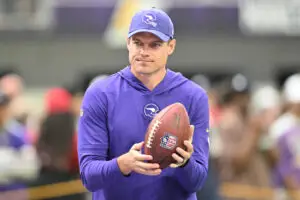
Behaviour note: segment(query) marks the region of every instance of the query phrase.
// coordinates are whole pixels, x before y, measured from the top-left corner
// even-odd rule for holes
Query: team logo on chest
[[[144,106],[144,115],[148,117],[153,118],[159,111],[159,107],[155,104],[151,103]]]

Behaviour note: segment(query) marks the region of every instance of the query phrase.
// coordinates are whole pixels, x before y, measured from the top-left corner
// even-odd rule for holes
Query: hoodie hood
[[[188,79],[184,77],[181,73],[175,72],[167,68],[167,72],[163,80],[151,91],[138,79],[134,76],[130,69],[130,66],[127,66],[127,67],[117,73],[126,81],[127,81],[129,85],[142,92],[147,93],[160,94],[173,89],[179,86],[188,81]]]

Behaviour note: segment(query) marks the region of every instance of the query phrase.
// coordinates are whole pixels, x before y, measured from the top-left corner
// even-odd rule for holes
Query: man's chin
[[[143,65],[141,66],[137,66],[135,71],[140,74],[149,74],[153,73],[153,69],[151,69],[151,67]]]

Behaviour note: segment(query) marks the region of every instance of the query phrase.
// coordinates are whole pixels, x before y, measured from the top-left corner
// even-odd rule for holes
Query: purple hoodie
[[[151,91],[144,86],[130,71],[130,67],[127,67],[104,80],[97,81],[90,86],[86,92],[83,100],[81,116],[79,120],[78,131],[78,150],[80,166],[80,173],[83,184],[89,191],[93,192],[93,200],[133,200],[137,199],[148,200],[196,200],[196,193],[202,186],[206,178],[208,169],[209,145],[208,135],[209,121],[209,117],[208,98],[206,92],[200,87],[180,74],[172,71],[168,69],[165,78],[155,89]],[[184,167],[178,168],[165,168],[159,176],[148,176],[132,172],[130,176],[124,176],[121,172],[117,163],[117,157],[129,151],[133,144],[143,141],[148,126],[155,114],[167,106],[176,102],[180,102],[185,106],[188,112],[191,122],[195,127],[193,142],[194,148],[194,152],[188,163]]]

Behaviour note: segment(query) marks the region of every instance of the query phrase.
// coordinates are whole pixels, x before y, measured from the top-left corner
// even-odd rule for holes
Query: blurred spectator
[[[261,136],[264,124],[264,119],[260,117],[251,118],[249,113],[250,93],[250,86],[248,80],[242,74],[238,74],[224,81],[219,89],[222,93],[221,106],[221,115],[218,127],[218,134],[220,134],[222,148],[218,159],[218,165],[220,173],[220,178],[222,182],[227,182],[239,184],[243,184],[262,187],[269,186],[269,176],[266,165],[261,154],[258,152],[258,142]],[[246,197],[241,199],[245,200],[250,198]]]
[[[27,115],[26,110],[26,106],[23,98],[24,82],[22,77],[16,73],[12,71],[8,71],[8,72],[3,74],[0,78],[0,89],[11,99],[9,107],[10,111],[9,123],[12,128],[17,129],[23,129],[23,131],[19,131],[19,133],[18,137],[22,138],[25,142],[29,143],[28,132],[26,125]]]
[[[274,87],[273,86],[268,84],[265,84],[259,87],[253,92],[251,100],[251,115],[254,117],[260,117],[264,119],[264,127],[262,127],[263,134],[260,140],[260,141],[259,145],[262,152],[269,154],[269,149],[272,144],[270,136],[268,133],[268,131],[270,127],[279,116],[281,112],[282,104],[280,96],[280,92]],[[270,160],[270,155],[267,155],[266,159],[267,158],[271,168],[274,164],[274,161]]]
[[[48,91],[45,96],[46,110],[46,114],[42,121],[40,129],[39,137],[37,138],[36,145],[42,165],[38,180],[31,184],[32,186],[49,184],[71,180],[78,178],[78,160],[74,161],[74,142],[75,128],[74,123],[75,123],[73,114],[70,112],[71,104],[71,94],[66,90],[62,88],[53,88]],[[65,199],[74,199],[78,200],[82,199],[85,195],[79,194],[61,197],[51,198],[52,200]]]
[[[19,131],[16,129],[11,129],[11,127],[7,127],[7,123],[10,117],[10,112],[9,108],[10,98],[4,93],[0,92],[0,156],[0,198],[1,196],[1,192],[8,191],[14,189],[19,189],[26,188],[25,182],[36,178],[39,167],[39,164],[35,149],[30,146],[26,145],[24,141],[18,137],[18,133],[12,133],[12,131]],[[16,200],[22,199],[26,199],[26,194],[20,193],[21,197],[15,197]]]
[[[293,194],[294,192],[299,191],[300,187],[300,147],[299,143],[300,139],[300,126],[298,126],[283,134],[283,136],[279,138],[278,144],[279,152],[278,168],[278,173],[282,179],[282,183],[283,187],[287,189],[289,194],[292,199],[297,200],[295,199],[300,199],[300,197],[299,193],[296,195]]]
[[[284,187],[284,181],[277,164],[278,156],[282,154],[281,149],[277,149],[278,143],[280,138],[284,136],[290,130],[299,125],[300,113],[300,74],[294,74],[287,78],[287,79],[284,83],[283,89],[284,111],[282,115],[272,124],[268,132],[270,140],[269,150],[271,153],[269,154],[273,163],[273,171],[272,175],[274,187],[278,188],[277,189],[277,193],[278,199],[286,199],[286,195]]]
[[[285,81],[283,88],[283,98],[285,105],[284,104],[285,110],[284,112],[272,125],[269,133],[273,140],[274,144],[276,143],[277,139],[285,133],[290,129],[297,125],[298,121],[300,117],[300,90],[298,89],[300,86],[300,74],[295,74],[291,76]]]
[[[48,90],[45,95],[45,107],[46,114],[61,113],[65,112],[69,112],[71,107],[71,94],[66,90],[62,88],[53,88],[49,90]]]
[[[197,192],[197,199],[202,200],[200,199],[220,200],[221,198],[219,194],[219,186],[220,188],[218,173],[215,163],[215,153],[213,148],[210,148],[210,154],[209,165],[208,174],[207,178],[203,187],[200,191]],[[205,89],[208,95],[209,100],[210,112],[210,128],[213,129],[213,127],[217,124],[218,118],[218,101],[214,88],[211,87],[211,84],[209,78],[204,75],[200,74],[197,74],[191,78],[191,80],[198,84],[203,88]],[[212,140],[214,141],[210,140],[212,146],[218,145],[216,140],[214,140],[215,138]],[[211,139],[211,134],[210,137]]]
[[[70,87],[67,89],[70,95],[71,95],[70,106],[70,113],[72,114],[74,121],[74,134],[73,139],[72,152],[70,160],[71,171],[74,172],[78,172],[79,168],[78,161],[77,142],[78,142],[77,138],[77,122],[80,115],[81,108],[81,104],[84,92],[82,88],[79,85],[75,84],[71,87]]]
[[[9,71],[1,75],[1,77],[0,86],[3,91],[4,92],[13,99],[19,97],[22,93],[24,89],[24,82],[21,76],[16,73],[12,71]]]
[[[73,172],[77,172],[79,169],[78,161],[77,142],[77,122],[80,115],[81,105],[82,100],[84,91],[83,91],[81,87],[78,87],[78,85],[73,85],[73,87],[69,88],[68,91],[71,96],[70,102],[70,106],[69,108],[74,120],[74,132],[72,150],[70,165]]]
[[[41,159],[42,165],[42,170],[68,172],[70,167],[69,164],[69,159],[71,151],[72,143],[72,139],[74,132],[73,120],[72,115],[68,112],[62,112],[60,113],[54,113],[47,116],[44,120],[41,126],[40,135],[37,144],[37,149],[39,153]]]
[[[190,79],[199,85],[204,89],[205,89],[208,95],[209,100],[210,112],[210,126],[214,126],[215,123],[216,125],[218,120],[219,114],[218,97],[217,92],[212,86],[212,84],[209,78],[206,76],[202,74],[197,74],[193,76]]]

